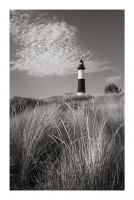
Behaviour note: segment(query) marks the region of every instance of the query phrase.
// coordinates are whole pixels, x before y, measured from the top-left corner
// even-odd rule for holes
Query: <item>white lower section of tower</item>
[[[84,70],[78,70],[78,79],[85,79],[85,74]]]

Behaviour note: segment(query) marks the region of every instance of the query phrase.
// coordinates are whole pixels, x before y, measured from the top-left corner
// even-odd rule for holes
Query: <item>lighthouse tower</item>
[[[81,58],[80,63],[78,67],[78,88],[77,95],[84,95],[85,93],[85,69],[83,60]]]

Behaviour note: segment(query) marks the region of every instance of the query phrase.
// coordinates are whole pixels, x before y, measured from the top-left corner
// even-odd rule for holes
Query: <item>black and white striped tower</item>
[[[77,95],[84,95],[85,93],[85,68],[83,60],[81,58],[80,63],[78,67],[78,88]]]

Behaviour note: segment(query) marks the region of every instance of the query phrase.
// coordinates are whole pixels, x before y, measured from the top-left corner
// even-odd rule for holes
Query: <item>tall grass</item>
[[[54,101],[46,105],[37,106],[33,109],[25,109],[22,113],[11,118],[10,133],[10,160],[10,189],[25,190],[120,190],[124,189],[124,129],[123,96],[117,95],[111,95],[101,97],[81,99],[73,98],[66,101],[64,100]]]

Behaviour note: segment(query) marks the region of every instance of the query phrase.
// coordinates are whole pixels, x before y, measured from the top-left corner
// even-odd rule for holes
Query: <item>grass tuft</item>
[[[124,104],[122,95],[105,95],[107,96],[95,97],[93,98],[89,96],[78,98],[80,97],[73,97],[58,99],[44,105],[37,105],[31,108],[28,107],[19,113],[12,115],[10,121],[10,189],[13,190],[124,190],[124,119],[123,106]]]

